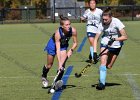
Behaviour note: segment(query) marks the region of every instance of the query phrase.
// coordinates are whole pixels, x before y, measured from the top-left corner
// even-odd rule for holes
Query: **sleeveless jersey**
[[[59,27],[60,41],[60,47],[63,48],[70,46],[69,45],[69,43],[68,43],[70,39],[72,36],[72,28],[70,26],[70,29],[68,33],[66,34],[63,33],[62,28],[63,27]],[[55,36],[54,38],[55,34],[54,33],[52,37],[55,42]]]

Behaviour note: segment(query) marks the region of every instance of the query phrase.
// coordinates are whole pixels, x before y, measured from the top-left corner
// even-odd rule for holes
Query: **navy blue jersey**
[[[63,33],[62,28],[61,26],[59,29],[60,37],[61,35],[60,42],[60,47],[62,48],[70,46],[69,45],[69,43],[68,43],[70,39],[72,36],[72,28],[70,28],[69,32],[66,34]]]
[[[69,45],[69,43],[68,43],[70,39],[72,36],[72,30],[71,26],[70,29],[68,33],[66,34],[63,33],[63,31],[62,27],[59,27],[60,41],[60,50],[67,50],[67,49]],[[56,50],[55,39],[55,32],[48,42],[46,47],[45,47],[44,51],[47,51],[49,53],[47,54],[55,55],[56,54]]]

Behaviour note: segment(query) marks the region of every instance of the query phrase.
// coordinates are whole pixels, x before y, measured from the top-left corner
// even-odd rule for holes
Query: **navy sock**
[[[49,68],[46,68],[44,64],[44,66],[42,72],[42,77],[46,77],[45,78],[47,77],[47,73],[49,72]]]
[[[62,78],[64,73],[64,69],[61,69],[61,71],[59,75],[58,76],[58,80],[62,80],[60,79]]]

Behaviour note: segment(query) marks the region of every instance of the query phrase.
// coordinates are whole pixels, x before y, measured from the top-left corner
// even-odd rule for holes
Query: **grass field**
[[[55,30],[58,26],[58,24],[15,24],[9,25],[0,25],[0,100],[51,100],[53,95],[47,93],[47,89],[42,89],[41,78],[40,80],[42,67],[46,62],[46,54],[43,49],[51,35]],[[112,69],[107,71],[107,85],[105,90],[101,91],[97,91],[94,86],[94,85],[98,83],[98,69],[99,63],[93,67],[88,70],[83,77],[77,79],[73,76],[75,72],[79,72],[82,68],[86,66],[87,62],[83,62],[88,58],[89,50],[89,44],[87,40],[80,53],[74,51],[74,53],[67,63],[67,66],[73,66],[73,69],[68,80],[66,87],[62,92],[60,98],[55,100],[65,100],[140,100],[140,58],[139,60],[140,52],[140,22],[133,21],[135,22],[128,21],[123,23],[126,25],[126,30],[128,34],[128,39],[125,44],[115,64]],[[76,26],[78,33],[78,40],[80,45],[82,41],[85,36],[85,24],[81,23],[75,23],[71,25]],[[56,73],[57,64],[56,59],[53,67],[48,74],[49,84],[51,84],[53,79]],[[80,47],[78,46],[77,49]]]

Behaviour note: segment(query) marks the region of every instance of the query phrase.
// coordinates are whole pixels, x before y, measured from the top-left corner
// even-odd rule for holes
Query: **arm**
[[[123,23],[118,19],[116,22],[117,27],[121,36],[115,39],[117,41],[122,41],[127,40],[127,35],[124,29],[125,27]]]
[[[126,38],[128,38],[126,33],[124,29],[121,29],[120,32],[121,36],[115,39],[117,41],[123,41],[128,39]]]
[[[86,18],[82,16],[81,18],[80,16],[81,21],[85,22],[86,20]]]
[[[73,51],[77,46],[78,44],[77,33],[76,29],[72,27],[72,32],[73,44],[71,48],[70,49],[67,54],[69,58],[71,56]]]
[[[85,22],[87,19],[87,15],[88,11],[87,9],[81,17],[80,16],[81,21]]]
[[[60,68],[62,65],[61,61],[60,48],[60,35],[58,29],[55,33],[55,38],[56,48],[56,52],[59,66]]]
[[[111,41],[108,42],[108,45],[113,45],[111,44],[115,41],[122,41],[127,40],[127,35],[124,29],[122,29],[118,32],[120,32],[121,36],[117,38],[113,38],[109,40]]]

